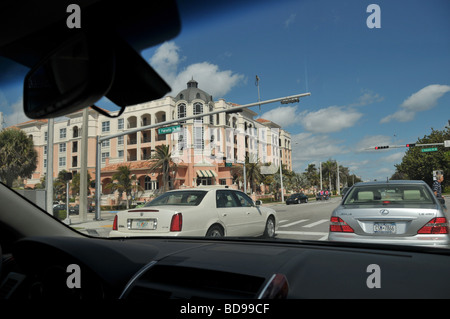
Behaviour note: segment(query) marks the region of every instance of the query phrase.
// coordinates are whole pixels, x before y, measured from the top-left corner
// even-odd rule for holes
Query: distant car
[[[294,193],[296,194],[292,194],[286,201],[286,205],[293,204],[307,203],[308,202],[308,198],[305,194],[301,193]]]
[[[79,205],[74,205],[76,206],[69,206],[69,214],[78,215],[79,213]]]
[[[118,212],[114,219],[113,228],[108,236],[112,237],[149,236],[201,236],[212,237],[235,236],[255,236],[274,237],[277,227],[277,218],[276,213],[273,209],[260,206],[260,201],[253,202],[251,198],[244,193],[236,190],[221,188],[196,188],[192,189],[169,191],[149,202],[143,207],[126,211]]]
[[[373,242],[390,244],[423,245],[442,246],[447,247],[450,242],[448,221],[442,207],[427,184],[422,181],[391,181],[387,182],[378,182],[358,183],[353,186],[340,204],[332,213],[330,222],[329,241]]]
[[[55,214],[60,211],[62,210],[66,211],[66,205],[64,204],[56,204],[58,205],[54,205],[53,208],[53,213]]]

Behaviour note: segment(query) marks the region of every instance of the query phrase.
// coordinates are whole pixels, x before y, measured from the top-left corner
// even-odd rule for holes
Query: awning
[[[218,176],[216,172],[212,170],[197,170],[197,176],[200,177],[216,177]]]

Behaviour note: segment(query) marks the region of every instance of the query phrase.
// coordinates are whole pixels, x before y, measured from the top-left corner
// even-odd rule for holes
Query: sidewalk
[[[102,220],[94,220],[95,216],[95,213],[87,213],[86,221],[82,221],[79,215],[70,215],[70,227],[71,227],[80,232],[91,236],[102,237],[107,237],[112,228],[114,218],[117,212],[118,211],[102,211],[100,216]]]

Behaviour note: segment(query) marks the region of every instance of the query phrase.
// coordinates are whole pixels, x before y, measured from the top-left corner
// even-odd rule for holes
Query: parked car
[[[330,222],[329,239],[331,241],[374,242],[390,244],[446,246],[450,243],[448,221],[442,207],[427,184],[422,181],[390,181],[386,182],[377,182],[357,183],[350,189],[348,194],[338,207],[332,213]]]
[[[286,201],[286,205],[293,204],[307,203],[308,202],[308,198],[305,194],[301,193],[294,193],[296,194],[292,194]]]
[[[120,212],[116,214],[110,237],[149,236],[203,236],[212,237],[235,236],[257,236],[274,237],[277,226],[276,212],[272,209],[260,206],[260,201],[255,202],[243,192],[230,189],[211,188],[177,190],[168,192],[147,203],[144,207]]]
[[[79,205],[74,205],[76,206],[69,206],[69,214],[71,214],[78,215],[79,213]]]
[[[66,205],[64,204],[56,204],[58,205],[54,205],[53,208],[53,214],[55,214],[62,210],[66,211]]]

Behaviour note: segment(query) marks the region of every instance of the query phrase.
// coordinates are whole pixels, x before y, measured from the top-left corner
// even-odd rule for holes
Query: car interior
[[[156,307],[158,299],[200,300],[205,299],[325,299],[450,298],[449,250],[412,246],[275,239],[268,241],[256,238],[98,238],[79,233],[1,183],[0,188],[0,299],[21,300],[141,300]],[[179,17],[179,4],[173,0],[140,2],[136,1],[87,0],[77,1],[83,13],[83,32],[65,27],[68,6],[73,1],[7,1],[0,3],[0,55],[31,70],[24,80],[24,110],[30,118],[40,119],[56,117],[93,105],[105,96],[120,108],[160,98],[170,90],[167,84],[139,54],[142,50],[176,37],[184,29]],[[212,3],[207,1],[193,1],[189,9],[193,18],[198,14],[212,14],[229,6],[240,6],[238,1]],[[379,266],[381,289],[371,285],[374,264]],[[358,192],[358,200],[375,200],[374,192]],[[420,194],[409,189],[404,196],[415,201]],[[219,197],[216,202],[226,208],[226,198]],[[76,271],[71,271],[71,265],[77,265]],[[180,308],[169,310],[179,314]],[[3,65],[0,72],[11,66]]]

